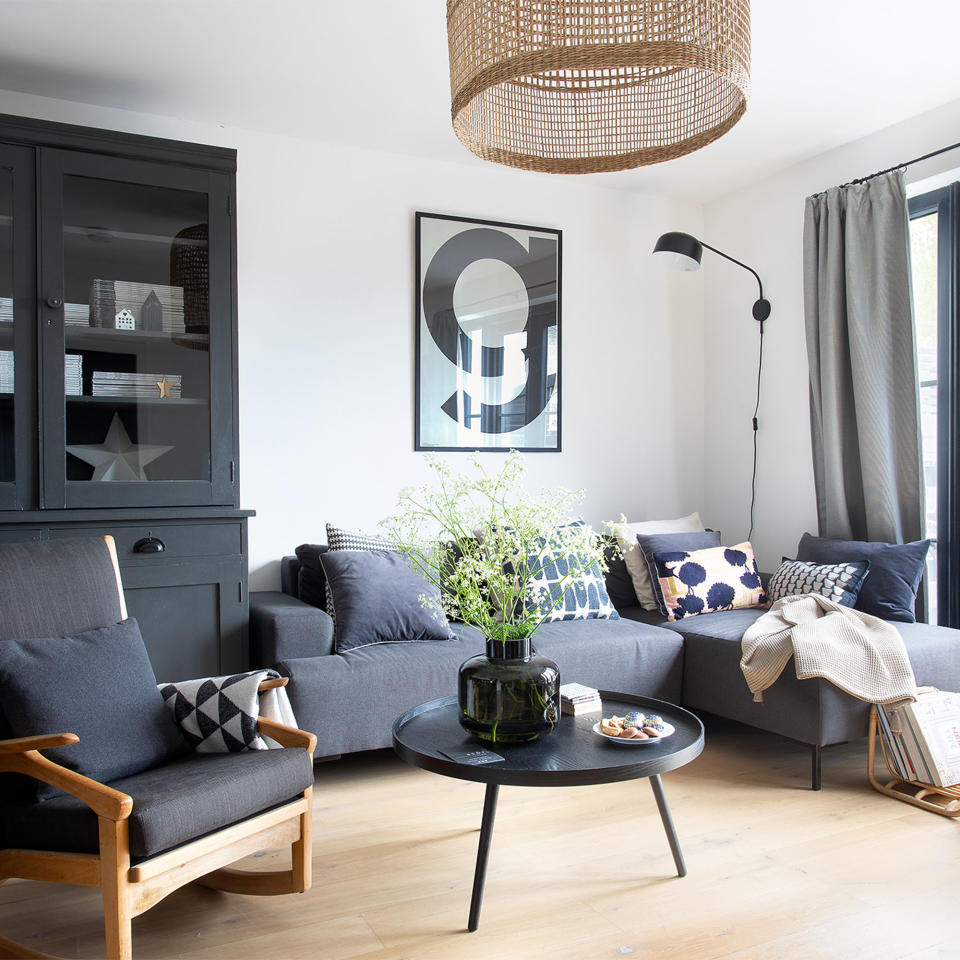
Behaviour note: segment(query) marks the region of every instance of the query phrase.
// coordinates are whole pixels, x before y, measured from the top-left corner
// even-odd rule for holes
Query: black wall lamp
[[[763,295],[762,283],[758,274],[751,267],[686,233],[678,232],[668,232],[660,236],[655,245],[653,253],[660,260],[664,261],[669,268],[690,271],[699,269],[704,248],[749,271],[758,282],[759,296],[752,306],[752,315],[760,324],[760,333],[756,401],[752,422],[753,436],[753,460],[750,513],[750,528],[747,540],[753,539],[757,462],[757,440],[763,348],[764,323],[771,313],[771,305]]]

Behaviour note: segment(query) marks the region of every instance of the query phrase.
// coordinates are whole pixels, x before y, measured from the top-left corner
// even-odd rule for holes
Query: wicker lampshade
[[[453,124],[457,137],[480,158],[520,168],[553,173],[586,173],[622,170],[672,159],[702,148],[728,131],[743,116],[749,91],[750,53],[750,12],[748,0],[446,0]]]

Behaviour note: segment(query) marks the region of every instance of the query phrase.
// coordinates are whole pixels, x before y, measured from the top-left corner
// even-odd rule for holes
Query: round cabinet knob
[[[133,546],[133,552],[144,554],[153,554],[162,552],[166,549],[163,541],[155,537],[146,537],[137,541]]]
[[[63,300],[60,298],[51,296],[46,299],[46,303],[49,308],[54,309],[60,309],[63,305]]]

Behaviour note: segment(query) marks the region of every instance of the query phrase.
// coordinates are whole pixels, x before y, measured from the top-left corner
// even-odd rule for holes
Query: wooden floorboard
[[[872,791],[865,775],[866,741],[824,750],[824,791],[809,791],[809,753],[785,740],[732,724],[708,720],[707,749],[695,762],[663,778],[690,873],[678,880],[647,781],[562,789],[502,788],[479,932],[465,933],[483,795],[482,785],[459,782],[408,767],[386,751],[318,765],[314,798],[314,886],[307,894],[270,898],[240,897],[189,885],[134,921],[134,957],[214,960],[522,960],[542,956],[555,960],[597,960],[628,957],[662,960],[960,960],[956,897],[960,888],[960,823],[910,807]],[[0,888],[0,934],[63,957],[96,958],[104,952],[99,891],[12,880]],[[285,855],[268,853],[247,859],[245,867],[274,869],[285,864]]]

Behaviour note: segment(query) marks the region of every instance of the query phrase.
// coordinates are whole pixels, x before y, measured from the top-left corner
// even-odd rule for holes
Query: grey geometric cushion
[[[0,641],[0,692],[5,716],[15,737],[70,732],[77,734],[80,742],[45,752],[53,761],[102,783],[159,765],[186,752],[186,745],[164,704],[136,620],[128,619],[111,626],[89,630],[70,637],[32,638]],[[50,797],[61,792],[37,781],[37,798]]]
[[[771,578],[768,588],[768,600],[772,603],[785,596],[813,594],[820,594],[842,605],[853,607],[862,584],[867,574],[870,564],[866,561],[836,564],[818,564],[802,561],[784,560]]]

